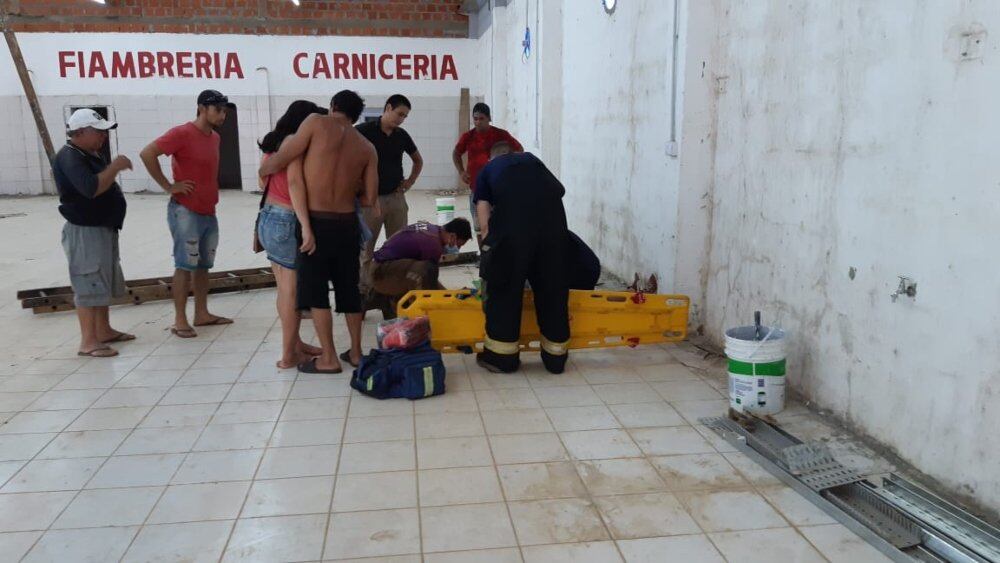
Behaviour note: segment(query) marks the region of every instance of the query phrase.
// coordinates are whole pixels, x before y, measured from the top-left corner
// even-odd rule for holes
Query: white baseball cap
[[[73,112],[68,121],[67,126],[68,131],[76,131],[88,127],[100,130],[107,130],[114,129],[119,125],[115,122],[106,120],[94,110],[89,108],[81,108]]]

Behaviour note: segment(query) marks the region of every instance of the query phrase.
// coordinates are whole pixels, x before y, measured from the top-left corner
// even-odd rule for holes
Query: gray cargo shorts
[[[77,307],[101,307],[110,305],[113,299],[126,295],[125,281],[120,263],[119,244],[119,234],[116,229],[105,227],[83,226],[65,223],[62,234],[62,244],[68,260],[71,285],[74,291],[75,303]]]

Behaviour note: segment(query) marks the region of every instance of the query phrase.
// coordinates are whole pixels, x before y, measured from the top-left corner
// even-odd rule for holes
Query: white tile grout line
[[[476,393],[475,385],[472,381],[471,373],[468,365],[465,362],[465,371],[468,376],[473,388],[473,397],[476,403],[477,409],[487,445],[493,465],[492,466],[493,472],[496,478],[504,506],[516,545],[517,552],[522,561],[524,560],[523,549],[514,523],[509,501],[499,473],[499,469],[493,449],[492,442],[486,429],[485,421],[479,401],[479,397]]]
[[[332,522],[333,506],[336,490],[340,474],[340,467],[342,460],[344,441],[346,437],[347,423],[350,417],[350,410],[352,405],[354,392],[353,388],[347,398],[347,404],[345,409],[337,458],[334,470],[333,488],[332,488],[323,531],[323,538],[321,543],[320,560],[325,559],[327,544],[327,540],[330,534],[330,527]]]
[[[613,542],[615,549],[622,561],[626,559],[613,535],[609,526],[594,499],[594,496],[587,485],[579,468],[579,460],[574,460],[569,450],[564,443],[562,434],[555,430],[555,426],[544,404],[542,410],[553,429],[561,446],[569,458],[569,462],[587,494],[586,500],[592,509],[596,512],[608,539]],[[570,358],[571,365],[573,366],[573,371],[579,372],[580,371],[575,362]],[[593,394],[592,386],[588,382],[587,386]]]
[[[115,448],[110,456],[105,456],[104,460],[87,481],[83,485],[80,489],[76,490],[72,498],[59,512],[53,520],[49,523],[29,549],[25,552],[25,556],[30,553],[42,538],[51,530],[51,526],[57,521],[68,508],[79,496],[89,483],[100,471],[108,461],[121,446],[121,445],[125,443],[135,430],[149,414],[155,408],[155,404],[154,406],[150,407],[146,414],[142,417],[136,425],[132,427],[128,434]],[[21,469],[22,470],[32,461],[34,461],[38,454],[51,444],[51,441],[56,439],[58,436],[67,431],[66,429],[70,427],[79,417],[84,415],[84,414],[91,409],[89,408],[81,410],[80,414],[75,417],[71,422],[66,425],[47,443],[45,447],[33,456]],[[96,399],[95,398],[95,403],[108,392],[112,389],[114,389],[114,384],[116,383],[125,377],[130,373],[136,369],[137,364],[129,369],[123,374],[114,381],[110,387],[104,388],[104,392]],[[74,374],[87,363],[85,362],[72,373],[65,376],[68,377]],[[136,535],[132,539],[133,543],[135,538],[141,530],[142,526],[140,525],[136,530]],[[152,350],[148,353],[143,357],[148,357],[152,352]],[[162,343],[167,341],[165,340],[157,346],[164,344]],[[131,547],[132,542],[130,542],[129,547]],[[164,491],[167,489],[164,485]],[[161,490],[161,499],[163,493]],[[13,479],[14,475],[10,478]],[[126,554],[128,548],[126,548]],[[166,394],[164,392],[164,397]],[[162,397],[159,399],[162,400]],[[183,465],[183,459],[182,462]]]
[[[287,392],[282,400],[282,405],[277,417],[273,424],[267,440],[262,450],[249,485],[245,494],[239,510],[227,537],[219,556],[219,562],[223,559],[231,541],[237,525],[239,524],[239,520],[242,515],[257,478],[260,468],[267,454],[269,444],[273,438],[278,423],[283,413],[293,389],[294,390],[295,384],[299,379],[300,375],[296,369],[296,374]],[[259,350],[262,345],[266,336],[261,338],[261,342],[257,349]],[[235,385],[227,393],[227,398],[235,386]],[[336,476],[332,481],[336,482]],[[211,424],[211,419],[208,423]],[[332,489],[331,491],[331,498],[332,496]],[[242,370],[245,371],[246,367]]]
[[[705,437],[701,438],[710,444],[718,455],[722,455],[727,466],[732,467],[746,482],[749,488],[758,496],[789,525],[778,528],[764,528],[767,529],[783,529],[786,527],[793,529],[797,535],[806,541],[825,561],[830,561],[824,552],[800,532],[798,525],[794,524],[774,502],[761,492],[763,486],[757,484],[742,472],[739,468],[732,465],[724,456],[725,453],[741,453],[739,452],[725,452],[721,451]],[[686,365],[678,361],[682,365],[692,372],[700,381],[712,387],[719,394],[721,399],[725,399],[721,392],[713,386],[711,381],[706,381],[707,377],[698,372],[702,371]],[[669,400],[657,391],[658,395],[673,408],[674,408],[687,423],[688,426],[696,430],[697,422],[692,422],[682,413],[674,407],[674,401]],[[715,532],[706,532],[697,521],[692,519],[715,549],[721,554],[723,553],[719,546],[710,534]],[[682,506],[688,511],[689,507],[681,498],[677,497]],[[748,487],[741,487],[737,490],[746,490]],[[702,492],[705,492],[719,489],[707,489]],[[714,399],[704,399],[707,400],[716,400]]]
[[[92,405],[98,401],[111,390],[115,388],[114,385],[119,381],[124,378],[130,373],[136,369],[136,366],[129,368],[108,387],[106,388],[96,388],[93,390],[103,389],[103,392],[92,401],[88,407],[81,409],[55,409],[47,411],[26,411],[28,410],[17,411],[18,413],[25,412],[54,412],[62,410],[80,410],[80,413],[71,421],[62,427],[62,429],[53,433],[54,435],[50,440],[29,459],[25,462],[23,466],[6,481],[0,485],[0,487],[4,486],[16,477],[27,465],[36,460],[38,455],[42,453],[49,445],[61,435],[80,417],[84,415],[87,411],[91,410]],[[59,382],[54,384],[46,391],[42,392],[42,396],[40,396],[26,406],[29,407],[42,397],[46,393],[52,390],[68,378],[75,374],[86,365],[90,362],[85,361],[69,374],[66,374]],[[112,453],[118,449],[125,440],[127,440],[131,433],[136,428],[134,428],[129,433],[115,449]],[[99,468],[95,471],[95,475],[104,464],[103,462]],[[40,434],[38,433],[22,433],[25,434]],[[111,456],[106,456],[105,463],[109,457]],[[74,499],[70,501],[71,504],[76,497],[74,495]],[[57,517],[62,515],[62,510]],[[41,434],[47,433],[49,432],[41,432]],[[33,374],[36,375],[45,375],[43,374]],[[150,407],[150,413],[153,407]],[[97,458],[102,456],[93,456]],[[61,459],[69,459],[67,458],[58,458]],[[83,491],[82,487],[79,491]],[[91,479],[88,479],[88,484]],[[47,526],[46,531],[49,530]],[[92,358],[88,360],[94,360]],[[141,406],[136,408],[142,408]],[[15,433],[10,435],[16,435]],[[84,486],[86,486],[85,482]]]
[[[413,426],[412,437],[413,443],[414,477],[416,484],[416,510],[418,525],[418,542],[419,556],[423,562],[424,554],[424,541],[422,515],[422,505],[420,497],[420,469],[418,452],[417,433],[417,414],[414,400],[409,400],[410,409],[412,413]],[[445,374],[445,386],[446,382],[447,374]]]
[[[825,552],[823,551],[801,532],[798,525],[794,524],[784,513],[777,504],[773,502],[765,495],[761,491],[764,485],[758,485],[724,457],[724,453],[741,453],[739,452],[722,452],[711,443],[704,435],[703,439],[711,445],[719,455],[723,455],[723,458],[728,466],[732,467],[746,482],[750,489],[757,495],[783,519],[788,523],[788,527],[794,530],[797,535],[803,539],[826,561],[830,561]],[[678,363],[686,368],[702,382],[712,387],[719,394],[721,399],[725,401],[725,397],[721,391],[715,387],[707,374],[702,373],[704,370],[692,367],[677,360]],[[657,394],[680,414],[683,419],[688,422],[688,425],[696,430],[697,422],[692,422],[682,413],[674,407],[673,403],[657,391]],[[708,532],[703,533],[717,551],[722,555],[722,550]],[[687,511],[688,508],[682,500],[678,499]],[[696,525],[701,526],[695,521]]]
[[[188,451],[181,460],[163,487],[157,500],[153,505],[148,513],[143,520],[143,521],[139,526],[135,534],[132,538],[125,550],[122,552],[122,556],[118,559],[121,561],[126,557],[133,546],[135,541],[146,527],[149,521],[149,519],[159,504],[162,500],[164,496],[169,489],[173,480],[184,465],[191,454],[195,446],[208,427],[211,421],[214,417],[218,410],[223,405],[224,399],[222,401],[218,402],[213,413],[205,423],[201,425],[201,429],[192,444]],[[197,362],[206,352],[205,352],[211,345],[210,343],[202,352],[198,353],[195,361],[189,366],[185,370],[185,372],[193,367]],[[214,343],[217,339],[228,327],[224,327],[223,330],[219,331],[210,338],[211,342]],[[141,426],[142,420],[133,428],[133,429],[129,436],[130,437],[135,430]],[[161,397],[160,401],[169,394],[170,390],[169,390]],[[177,384],[176,381],[169,389],[173,389]],[[154,406],[149,412],[146,416],[147,416],[157,407]],[[245,369],[245,365],[241,370],[241,374],[244,369]],[[236,319],[237,315],[234,315],[234,322]],[[147,357],[151,357],[152,351]],[[183,376],[177,380],[180,381]],[[235,523],[234,521],[233,527],[235,527]],[[143,417],[144,421],[146,417]],[[126,441],[129,439],[126,437]],[[230,391],[232,389],[230,386]],[[119,448],[121,447],[119,444]],[[115,451],[117,451],[117,447]],[[263,456],[263,452],[261,455]],[[95,474],[96,477],[96,471]]]
[[[173,480],[184,465],[187,460],[190,456],[193,451],[193,449],[201,438],[204,433],[208,428],[212,420],[215,416],[225,401],[225,396],[222,401],[219,401],[216,405],[215,409],[212,414],[209,418],[205,423],[201,425],[201,429],[192,444],[187,453],[184,454],[184,457],[175,469],[171,476],[167,481],[162,490],[156,502],[150,510],[144,519],[137,532],[133,537],[129,545],[123,553],[121,560],[125,557],[134,544],[135,539],[139,536],[148,523],[150,517],[155,510],[157,505],[161,502],[163,497],[169,489]],[[193,367],[202,356],[207,353],[206,351],[217,341],[218,337],[222,335],[226,330],[228,326],[222,328],[222,330],[218,331],[211,331],[216,333],[210,338],[211,343],[201,352],[197,354],[197,358],[189,367],[184,370],[185,372],[191,369],[195,369]],[[246,370],[247,366],[246,364],[240,369],[240,373]],[[142,422],[141,420],[133,430],[133,431],[141,426]],[[234,384],[231,384],[229,391],[227,391],[227,396],[232,390]],[[238,319],[239,311],[234,316],[234,321]],[[177,385],[177,382],[169,388],[172,389]],[[169,390],[164,395],[165,398],[169,394],[170,390]],[[261,458],[263,458],[264,453],[264,449],[262,449]],[[245,303],[241,310],[246,307],[249,303]],[[154,407],[150,409],[150,413],[153,412]],[[235,520],[232,527],[235,528]],[[176,381],[183,379],[183,376]],[[262,337],[261,344],[264,342]],[[152,351],[151,354],[146,357],[151,357]],[[239,381],[239,377],[237,377],[237,382]],[[276,426],[277,420],[276,418],[275,424]],[[232,533],[232,528],[229,532]],[[220,560],[222,556],[220,553]],[[160,400],[162,401],[162,396]],[[126,440],[129,438],[127,436]],[[142,419],[145,420],[145,417]],[[131,432],[129,436],[131,436]],[[280,412],[279,415],[280,418]],[[249,492],[249,486],[248,489]]]
[[[474,395],[476,390],[474,385],[473,387],[473,394],[476,399],[477,403],[477,412],[479,412],[480,417],[480,421],[484,428],[484,436],[487,440],[487,443],[491,449],[491,457],[493,457],[493,463],[494,472],[497,474],[497,478],[499,479],[498,471],[497,470],[498,466],[496,465],[496,461],[492,451],[492,446],[489,440],[489,434],[485,434],[485,422],[482,417],[482,412],[483,412],[479,407],[478,396]],[[344,424],[342,428],[342,432],[340,448],[339,454],[342,453],[342,448],[343,444],[344,434],[346,431],[346,424],[347,418],[349,415],[349,409],[348,411],[348,415],[345,415]],[[282,406],[282,412],[283,410],[285,405],[286,405],[290,395],[295,383],[298,382],[299,378],[299,374],[296,374],[292,387],[289,390],[289,395],[286,395],[284,401],[283,399],[284,404]],[[767,498],[762,495],[760,495],[760,491],[758,486],[753,484],[754,483],[750,482],[751,488],[753,488],[754,492],[755,492],[764,498],[766,502],[770,505],[774,505]],[[272,437],[273,437],[273,433],[276,427],[276,425],[280,419],[281,414],[280,411],[278,417],[279,418],[274,421],[273,421],[275,426],[272,427],[272,430],[271,435],[268,440],[268,444],[269,444]],[[269,447],[270,446],[265,446],[265,447],[262,452],[262,455],[261,460],[258,460],[258,468],[257,468],[259,471],[259,466],[262,461],[264,455]],[[211,421],[207,422],[209,423],[204,424],[202,430],[199,434],[199,438],[211,423]],[[116,384],[116,383],[122,379],[127,376],[128,372],[129,373],[136,368],[134,367],[133,367],[114,383],[112,385]],[[501,485],[500,489],[504,499],[505,505],[508,503],[505,492],[503,491],[502,484]],[[413,412],[414,422],[414,432],[416,432],[416,415],[415,408]],[[784,518],[783,514],[777,506],[773,506],[773,507],[780,516],[781,514],[783,518]],[[116,452],[120,447],[128,438],[128,436],[126,436],[115,450]],[[338,459],[336,471],[338,475],[339,473],[340,454],[339,456],[338,454]],[[419,501],[419,487],[418,490],[418,519],[419,517],[419,510],[420,506]],[[331,496],[331,506],[329,510],[328,509],[328,513],[332,513],[332,493]],[[183,464],[186,459],[187,456],[185,456],[185,460],[182,460],[181,464],[178,467],[178,471]],[[608,530],[609,534],[609,538],[611,538],[613,542],[614,541],[615,541],[613,537],[610,533],[610,530]],[[199,356],[204,354],[207,353],[208,347],[206,347],[205,351],[202,352]],[[72,499],[67,505],[67,507],[75,500],[76,496],[75,494],[73,501]],[[129,432],[129,437],[133,431],[134,432],[135,428],[138,428],[138,425],[132,429],[133,430]],[[530,378],[528,381],[529,385],[530,386],[526,388],[529,388],[533,390],[533,388],[530,384]],[[468,372],[468,368],[466,368],[466,372],[465,375],[467,376],[471,375]],[[86,489],[84,488],[77,491],[77,495],[84,490]],[[798,534],[798,528],[794,525],[790,525],[790,527],[795,528],[797,531]],[[105,391],[106,392],[111,389],[116,387],[111,386],[113,387],[106,388]],[[235,527],[235,522],[234,524],[234,528],[230,530],[230,538],[233,531]],[[416,448],[416,437],[414,434],[414,445]],[[142,526],[141,524],[138,531],[137,529],[137,532],[142,530],[141,529],[145,524],[145,522]],[[216,408],[216,412],[221,405],[221,401],[217,406]],[[422,548],[422,532],[421,535],[421,552],[423,551]],[[482,389],[484,390],[495,389],[492,387],[490,387],[486,389]],[[169,482],[168,485],[164,485],[164,492],[165,490],[167,489],[165,488],[169,486]],[[190,454],[192,450],[193,451],[194,445],[192,445],[192,449],[191,451],[187,452]],[[646,459],[647,456],[644,454],[642,459]],[[419,473],[418,474],[417,472],[418,478],[418,488],[419,486]],[[813,543],[807,541],[809,540],[807,538],[806,540],[811,546],[812,544]],[[510,517],[509,509],[509,505],[508,508],[508,517]],[[326,540],[324,536],[324,538],[324,550],[325,548],[325,542]],[[65,377],[69,377],[70,374],[68,374],[62,379],[65,379]],[[472,504],[485,504],[483,503],[469,503]],[[349,395],[348,399],[349,405],[350,403],[350,397]],[[153,408],[155,408],[155,406],[150,408],[150,412],[151,412]],[[63,432],[59,432],[55,434],[57,435],[57,436]],[[99,396],[95,401],[95,402],[101,398]],[[100,469],[99,467],[97,471],[95,471],[95,475]],[[602,522],[604,518],[603,515],[601,515],[602,520]],[[148,354],[148,355],[152,355],[152,351]],[[169,392],[169,390],[164,393],[164,397],[168,391]],[[249,495],[249,488],[248,486],[248,491],[247,495]],[[195,369],[189,367],[188,370],[193,369]],[[247,368],[245,367],[241,369],[245,370]],[[693,427],[693,425],[689,424],[687,425]],[[38,451],[43,451],[44,447],[40,450]],[[414,450],[414,454],[416,455],[416,450]],[[246,500],[246,496],[244,499],[244,504]],[[84,413],[85,411],[90,409],[88,408],[89,409],[84,409]],[[255,471],[255,475],[254,480],[256,476],[256,469]],[[261,345],[258,345],[258,349],[259,349]],[[163,493],[161,491],[161,499]],[[165,342],[160,344],[162,345],[167,341],[164,341]],[[152,508],[150,512],[151,514],[153,509]],[[543,410],[546,408],[542,406]],[[211,416],[214,418],[215,414]],[[56,520],[59,519],[57,515]],[[565,445],[563,444],[564,449],[565,449]],[[328,527],[329,523],[327,526],[327,530],[329,528]],[[225,551],[226,550],[223,550],[223,555]],[[182,378],[178,378],[178,382],[180,379]],[[53,385],[58,385],[58,383],[57,383]],[[336,479],[336,473],[335,475],[335,481]],[[328,522],[329,520],[329,514],[328,516]],[[818,550],[819,552],[819,548],[815,548]],[[736,471],[739,472],[738,468]],[[261,342],[263,343],[263,338]],[[251,481],[251,486],[253,481]],[[241,514],[242,512],[242,507],[241,509]],[[147,521],[148,519],[148,514],[147,516]],[[516,531],[515,533],[515,538],[516,536]],[[197,439],[194,441],[197,442]],[[576,467],[576,464],[573,465]],[[419,472],[419,467],[418,468],[418,472]],[[86,484],[83,486],[86,487]],[[489,503],[484,503],[487,504],[491,504]],[[266,422],[270,422],[272,421],[268,421]],[[625,429],[626,431],[629,429]],[[631,438],[631,434],[629,434],[630,436]],[[112,456],[114,455],[112,452]],[[175,469],[175,473],[176,475],[176,471]],[[593,497],[593,495],[589,496]],[[61,516],[62,512],[60,512]],[[511,522],[512,524],[512,520],[511,518]],[[54,524],[55,520],[53,520]],[[138,424],[141,424],[141,420],[140,423]],[[72,423],[71,421],[70,426]],[[93,477],[92,475],[91,480]],[[713,449],[715,449],[714,446]],[[218,336],[217,334],[216,337]],[[79,369],[81,368],[76,368]],[[176,381],[175,384],[176,386]],[[171,388],[173,387],[172,385]],[[502,389],[504,388],[499,388]],[[148,417],[148,412],[147,415]],[[551,419],[550,422],[551,424]],[[247,448],[242,448],[245,449]],[[102,465],[103,467],[103,462]],[[592,497],[591,500],[592,502]],[[159,498],[158,501],[159,503]],[[154,508],[155,510],[155,505]],[[134,537],[133,540],[134,542]],[[228,545],[228,540],[227,543]]]
[[[46,528],[43,533],[26,553],[29,553],[45,535],[51,530],[51,526],[59,519],[65,511],[79,496],[86,487],[96,476],[104,466],[114,455],[135,431],[156,407],[159,403],[170,391],[176,385],[176,381],[160,398],[155,405],[151,406],[144,416],[133,426],[123,441],[113,450],[111,455],[107,456],[101,464],[84,484],[76,493],[73,497]],[[123,553],[122,558],[126,555],[133,545],[135,540],[145,526],[157,503],[159,503],[169,486],[170,482],[176,475],[190,454],[190,449],[175,469],[170,478],[164,486],[156,502],[144,519],[143,523],[138,526],[135,534]],[[144,356],[144,359],[151,357],[152,352],[170,340],[169,338],[161,341],[159,345]],[[199,432],[198,436],[192,444],[192,449],[194,445],[204,432],[208,425],[207,423],[202,426],[201,432]],[[133,367],[115,381],[116,383],[125,377],[134,370],[137,368]],[[101,397],[115,387],[113,382],[112,386],[106,389],[105,393],[102,393]],[[210,338],[214,342],[219,335],[220,334],[216,334]],[[74,419],[74,421],[85,413],[86,409]],[[197,355],[199,359],[205,352],[203,351]],[[221,401],[216,407],[216,411],[222,404]],[[72,422],[64,428],[63,431],[72,424]],[[192,365],[197,362],[197,359],[191,364]],[[141,360],[137,366],[143,362]],[[220,333],[224,331],[219,331]]]

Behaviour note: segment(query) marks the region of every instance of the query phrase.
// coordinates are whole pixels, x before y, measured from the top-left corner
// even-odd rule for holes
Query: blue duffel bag
[[[419,399],[445,393],[445,369],[440,352],[433,349],[428,342],[417,347],[409,350],[393,349],[374,349],[361,359],[359,366],[355,369],[350,383],[352,387],[364,394],[378,399],[395,398]]]

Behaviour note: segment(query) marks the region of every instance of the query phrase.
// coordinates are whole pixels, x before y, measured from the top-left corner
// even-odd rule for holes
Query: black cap
[[[218,91],[214,90],[204,90],[199,95],[197,101],[197,105],[214,105],[218,106],[221,105],[230,108],[236,108],[235,104],[230,102],[227,97]]]

